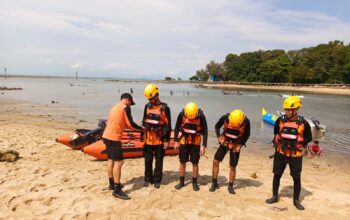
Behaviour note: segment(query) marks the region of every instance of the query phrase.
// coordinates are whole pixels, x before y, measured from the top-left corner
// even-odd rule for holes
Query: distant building
[[[219,81],[222,79],[214,75],[213,75],[209,77],[208,81],[211,82],[215,81]]]

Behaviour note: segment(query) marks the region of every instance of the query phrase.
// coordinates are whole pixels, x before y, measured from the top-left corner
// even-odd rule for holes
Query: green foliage
[[[190,76],[189,80],[194,81],[198,81],[200,79],[195,75],[191,77]]]
[[[174,80],[176,80],[174,78],[167,76],[166,75],[165,80],[169,81]]]
[[[210,61],[206,66],[206,68],[204,69],[198,70],[196,71],[196,75],[191,77],[190,80],[197,80],[206,81],[211,77],[213,76],[218,79],[223,79],[225,75],[224,66],[223,64],[215,62],[216,61]]]
[[[211,76],[215,76],[220,79],[244,82],[271,82],[282,83],[286,82],[301,83],[350,83],[350,45],[344,45],[343,42],[335,40],[325,44],[320,44],[315,47],[305,48],[298,50],[292,50],[287,52],[283,50],[276,50],[258,51],[243,53],[239,55],[233,54],[228,54],[225,60],[222,64],[211,61],[206,65],[206,69],[197,71],[196,76],[201,80],[206,80]]]

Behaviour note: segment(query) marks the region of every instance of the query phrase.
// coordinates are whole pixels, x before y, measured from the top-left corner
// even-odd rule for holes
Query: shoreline
[[[208,143],[210,147],[199,163],[199,176],[200,192],[193,192],[191,184],[191,164],[187,165],[186,186],[180,190],[173,189],[179,178],[179,160],[177,156],[165,157],[163,179],[160,189],[148,188],[143,187],[144,160],[142,158],[125,160],[122,172],[122,182],[125,186],[124,190],[129,194],[132,199],[125,201],[112,197],[111,192],[106,189],[108,182],[106,171],[107,162],[97,161],[88,155],[84,155],[81,151],[72,150],[53,141],[57,136],[74,129],[88,127],[87,123],[82,123],[76,118],[72,121],[73,112],[63,112],[52,107],[48,108],[49,114],[37,113],[44,106],[40,105],[0,98],[0,148],[13,148],[19,152],[21,158],[15,162],[1,162],[0,178],[1,208],[0,219],[18,218],[105,219],[116,218],[127,219],[230,219],[234,217],[254,219],[288,218],[295,219],[333,218],[346,219],[350,214],[350,189],[347,184],[350,180],[349,166],[334,158],[330,158],[326,155],[320,158],[304,159],[303,165],[301,198],[302,204],[306,207],[306,211],[299,211],[292,205],[293,183],[288,167],[281,181],[279,202],[273,205],[267,205],[264,200],[271,196],[272,178],[272,160],[268,158],[263,144],[251,141],[248,148],[242,148],[235,184],[236,195],[228,195],[227,188],[229,167],[227,154],[221,165],[218,180],[221,188],[214,193],[210,192],[212,161],[217,143],[212,138]],[[251,177],[255,172],[258,177]]]
[[[203,82],[184,80],[171,80],[173,81],[165,80],[160,80],[138,79],[115,79],[100,77],[80,77],[77,79],[92,80],[103,80],[107,82],[115,83],[153,83],[176,84],[187,84],[202,88],[216,89],[229,90],[240,90],[257,91],[280,92],[286,92],[284,93],[293,92],[297,93],[324,94],[335,95],[350,96],[350,89],[349,84],[345,85],[337,84],[331,85],[333,84],[318,84],[308,85],[296,84],[297,86],[290,86],[281,84],[279,85],[262,85],[262,83],[247,83],[250,85],[239,84],[241,83],[233,84],[227,84],[230,82]],[[21,75],[11,75],[6,77],[7,79],[14,78],[48,78],[46,79],[65,78],[73,79],[76,77],[70,76],[45,76],[35,75],[31,76]],[[4,77],[1,78],[5,79]]]
[[[218,84],[202,83],[204,84],[199,84],[198,87],[205,88],[217,89],[230,90],[244,90],[257,91],[282,92],[294,92],[298,94],[302,93],[321,94],[337,95],[350,96],[350,89],[346,88],[340,88],[338,87],[334,88],[318,86],[307,87],[303,87],[281,86],[273,86],[253,85],[249,85],[227,84]]]

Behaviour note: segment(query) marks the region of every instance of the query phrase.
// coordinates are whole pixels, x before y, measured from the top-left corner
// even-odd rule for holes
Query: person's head
[[[122,97],[120,98],[125,104],[129,106],[134,105],[136,104],[134,103],[132,95],[128,93],[124,93],[120,96]]]
[[[285,111],[287,118],[292,118],[297,115],[298,110],[302,107],[302,103],[300,99],[296,96],[290,96],[284,100],[283,107]]]
[[[320,144],[319,143],[319,141],[315,140],[314,143],[316,145]]]
[[[191,119],[193,119],[197,117],[198,115],[199,109],[197,104],[192,102],[191,102],[187,104],[186,105],[184,109],[184,113],[186,118]]]
[[[144,90],[144,94],[146,98],[147,99],[152,103],[156,103],[158,101],[159,97],[159,89],[156,85],[152,84],[148,84],[145,88]]]
[[[241,110],[237,109],[235,110],[233,110],[229,115],[229,123],[230,125],[235,127],[239,127],[243,124],[245,117],[245,115]]]

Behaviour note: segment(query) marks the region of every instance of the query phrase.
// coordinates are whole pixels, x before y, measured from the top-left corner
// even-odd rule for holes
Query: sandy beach
[[[57,136],[77,128],[95,128],[74,117],[74,113],[36,104],[19,102],[1,98],[0,103],[0,149],[13,149],[19,152],[21,158],[15,162],[0,162],[0,208],[1,206],[0,219],[231,219],[235,218],[254,219],[347,219],[350,214],[350,173],[348,163],[324,156],[320,158],[304,159],[303,165],[301,201],[307,210],[299,212],[292,204],[292,179],[287,168],[281,182],[279,204],[267,205],[264,200],[271,196],[272,180],[272,160],[268,158],[269,153],[262,149],[262,143],[248,142],[248,147],[242,150],[237,170],[236,187],[236,196],[227,193],[227,180],[229,168],[227,155],[220,168],[219,179],[220,189],[214,193],[209,192],[213,154],[217,145],[213,136],[209,140],[209,147],[205,157],[201,158],[199,166],[200,170],[199,184],[201,188],[199,192],[194,192],[190,183],[191,164],[187,165],[186,187],[180,190],[174,188],[178,180],[178,157],[166,157],[164,161],[164,178],[160,189],[144,188],[143,183],[144,162],[142,158],[138,159],[126,160],[123,167],[122,181],[125,185],[125,190],[133,199],[126,201],[114,198],[107,189],[106,162],[99,161],[79,151],[75,151],[55,142]],[[251,174],[256,172],[257,179],[252,178]]]
[[[305,93],[330,94],[335,95],[344,95],[349,96],[350,94],[350,89],[347,87],[325,87],[321,86],[303,87],[282,86],[278,86],[250,85],[228,84],[218,84],[204,83],[199,85],[202,87],[209,88],[225,89],[240,90],[247,90],[274,91],[279,91],[284,94],[287,92],[293,92],[298,94]]]

